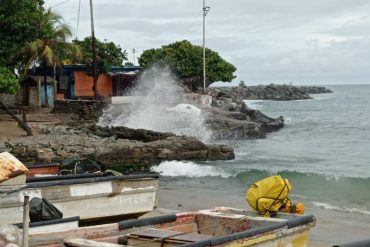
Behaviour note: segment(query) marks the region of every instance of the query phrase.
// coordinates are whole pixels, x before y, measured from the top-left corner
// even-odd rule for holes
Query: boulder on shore
[[[213,130],[213,137],[217,139],[247,139],[264,138],[267,133],[278,130],[284,126],[284,120],[282,116],[275,118],[269,117],[258,110],[248,108],[244,102],[242,102],[239,111],[229,111],[218,108],[213,108],[209,109],[208,116],[205,123]]]
[[[54,133],[54,128],[43,126],[34,129],[39,132],[34,137],[22,137],[12,140],[6,141],[0,148],[7,149],[2,151],[8,151],[22,161],[28,163],[43,162],[59,162],[68,157],[74,156],[78,156],[82,158],[88,158],[100,162],[106,166],[120,164],[124,165],[141,164],[148,166],[159,163],[160,161],[169,160],[229,160],[235,157],[233,148],[226,145],[214,145],[205,144],[193,137],[180,136],[170,133],[164,133],[140,129],[132,129],[125,127],[103,127],[92,125],[88,126],[82,126],[76,129],[58,126]]]

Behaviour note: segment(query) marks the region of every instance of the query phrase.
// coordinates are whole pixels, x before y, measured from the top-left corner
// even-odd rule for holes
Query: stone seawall
[[[6,94],[0,93],[0,101],[1,101],[7,106],[12,106],[17,105],[17,103],[16,96],[12,94]]]
[[[88,120],[92,120],[96,121],[102,114],[104,109],[108,106],[108,103],[99,101],[83,100],[56,100],[54,104],[54,109],[53,107],[52,113],[59,114],[59,113],[68,114],[74,114],[78,115],[80,119]]]

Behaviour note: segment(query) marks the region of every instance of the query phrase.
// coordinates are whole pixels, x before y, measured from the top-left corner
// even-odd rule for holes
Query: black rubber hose
[[[172,214],[168,215],[163,215],[152,217],[137,219],[128,220],[117,223],[119,224],[119,228],[120,230],[129,229],[133,227],[138,227],[152,225],[158,224],[165,223],[175,222],[177,220],[177,216],[175,214]]]

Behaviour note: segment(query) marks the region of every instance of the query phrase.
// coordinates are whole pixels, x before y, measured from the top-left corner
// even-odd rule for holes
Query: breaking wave
[[[370,215],[370,211],[364,209],[354,208],[348,208],[336,206],[332,205],[328,203],[316,202],[312,202],[315,207],[317,207],[322,208],[327,210],[331,210],[348,213],[353,213],[365,215]]]
[[[113,105],[105,111],[100,119],[98,124],[104,126],[124,126],[137,129],[146,129],[163,132],[171,132],[180,135],[193,136],[204,142],[210,142],[212,131],[204,125],[205,117],[203,113],[194,106],[188,104],[188,108],[196,109],[200,113],[192,111],[187,111],[176,110],[175,106],[179,107],[181,103],[186,103],[185,89],[181,85],[168,67],[157,65],[144,71],[139,78],[135,86],[129,93],[131,97],[135,100],[135,104]]]
[[[152,168],[152,170],[159,173],[164,176],[173,177],[189,177],[193,178],[206,177],[217,177],[228,178],[232,176],[221,169],[214,166],[208,165],[202,165],[196,164],[192,162],[176,161],[165,161],[158,165]]]

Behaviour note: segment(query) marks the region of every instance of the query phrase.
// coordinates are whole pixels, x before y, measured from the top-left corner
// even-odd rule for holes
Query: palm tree
[[[26,44],[20,51],[21,61],[22,59],[21,69],[26,74],[30,68],[38,65],[42,65],[44,69],[44,82],[45,104],[48,108],[47,87],[47,68],[53,67],[54,69],[61,64],[61,60],[68,58],[71,60],[77,60],[81,58],[81,53],[78,46],[67,41],[72,35],[71,28],[66,24],[64,22],[62,17],[48,9],[45,13],[44,19],[40,24],[40,30],[44,30],[44,32],[39,34],[39,38],[32,42]]]

